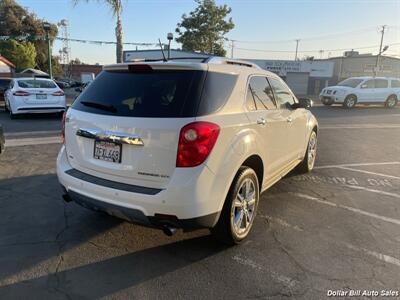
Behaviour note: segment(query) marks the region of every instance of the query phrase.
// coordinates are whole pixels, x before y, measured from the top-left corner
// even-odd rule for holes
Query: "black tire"
[[[5,100],[4,102],[4,106],[5,112],[9,112],[8,106],[7,105],[7,101]]]
[[[331,106],[332,105],[334,101],[331,99],[327,100],[329,99],[322,99],[321,101],[323,105],[327,106]]]
[[[245,166],[241,166],[232,183],[224,204],[219,220],[215,227],[211,229],[211,231],[215,238],[221,242],[228,245],[233,245],[241,243],[248,235],[251,230],[257,211],[258,201],[259,203],[260,192],[258,180],[257,176],[254,170]],[[247,223],[248,226],[242,234],[238,234],[233,224],[234,220],[235,210],[237,206],[235,205],[238,195],[242,190],[244,185],[249,181],[253,184],[255,201],[253,206],[250,223],[246,221],[249,213],[242,213],[242,218],[240,222],[240,226]],[[243,217],[246,218],[245,222],[242,221]],[[237,209],[243,211],[243,207]],[[250,212],[250,206],[248,208]]]
[[[349,109],[354,108],[357,102],[357,97],[354,95],[350,95],[346,97],[343,103],[343,107]]]
[[[398,100],[396,96],[394,95],[389,96],[388,98],[385,102],[385,107],[388,108],[392,108],[396,107],[396,106],[398,102]]]
[[[311,172],[314,166],[317,150],[317,134],[315,130],[314,129],[310,135],[309,140],[307,145],[307,149],[304,157],[302,161],[296,168],[297,173],[303,174],[306,173]],[[312,159],[309,152],[312,151],[311,146],[315,146],[314,149],[313,155]],[[313,143],[313,139],[315,139],[315,145],[310,145]]]
[[[10,119],[12,119],[13,120],[17,118],[17,116],[10,110],[9,109],[9,113]]]

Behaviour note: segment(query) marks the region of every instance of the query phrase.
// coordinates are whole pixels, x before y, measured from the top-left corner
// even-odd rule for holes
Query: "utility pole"
[[[386,25],[383,25],[382,28],[381,32],[381,36],[379,52],[376,58],[376,62],[374,72],[374,76],[378,76],[377,75],[379,64],[380,57],[382,53],[382,49],[383,41]]]
[[[296,46],[295,57],[295,61],[299,60],[298,59],[298,47],[300,39],[296,39],[295,42],[296,40]]]
[[[231,59],[233,59],[234,53],[234,44],[235,40],[231,40]]]
[[[51,51],[51,47],[49,35],[49,30],[50,32],[51,27],[50,23],[45,22],[44,24],[43,22],[43,28],[46,33],[46,37],[48,49],[48,61],[49,71],[49,75],[52,80],[53,77],[52,70]]]

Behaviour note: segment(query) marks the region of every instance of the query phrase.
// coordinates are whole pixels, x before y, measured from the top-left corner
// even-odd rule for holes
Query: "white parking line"
[[[336,125],[324,126],[320,126],[319,129],[387,129],[400,128],[400,125],[398,124],[356,124],[352,125],[344,124],[334,124]]]
[[[6,139],[5,146],[8,147],[15,147],[33,145],[54,144],[62,143],[61,142],[61,138],[57,136],[58,137],[51,137],[31,138],[10,139]]]
[[[397,258],[387,255],[373,251],[364,248],[360,248],[348,243],[342,242],[339,241],[339,243],[344,245],[348,248],[356,251],[365,253],[366,254],[374,257],[380,260],[397,266],[400,267],[400,260]],[[291,225],[287,222],[284,220],[271,217],[268,216],[268,220],[269,219],[274,222],[281,226],[296,230],[297,231],[298,226],[296,225]],[[276,220],[280,220],[277,223]],[[327,240],[330,241],[332,240]]]
[[[349,211],[363,215],[383,221],[398,225],[400,225],[400,220],[379,215],[365,211],[356,208],[343,205],[331,202],[301,193],[292,193],[291,191],[291,194],[304,199],[310,200],[315,202],[333,207],[341,208]]]
[[[345,243],[346,246],[350,249],[366,253],[367,254],[385,262],[388,263],[395,265],[400,267],[400,260],[394,257],[389,256],[384,254],[373,251],[368,250],[363,248],[359,248],[354,246],[350,244]]]
[[[22,136],[47,135],[59,135],[61,131],[59,130],[52,130],[50,131],[35,131],[23,132],[19,132],[5,133],[5,137],[8,138],[10,138]]]
[[[370,192],[377,193],[379,194],[388,196],[398,198],[400,199],[400,195],[395,193],[387,192],[379,190],[372,189],[360,186],[350,185],[344,185],[347,187],[360,190],[364,190]]]
[[[321,166],[317,166],[313,169],[324,169],[329,168],[346,167],[350,167],[365,166],[384,165],[393,165],[400,164],[400,162],[396,161],[394,162],[382,162],[364,163],[359,163],[343,164],[329,165]]]
[[[357,172],[368,174],[379,176],[381,176],[396,179],[400,179],[400,177],[391,175],[389,175],[381,173],[374,172],[363,170],[351,168],[341,166],[343,167],[335,167],[341,169],[348,170],[352,171]]]

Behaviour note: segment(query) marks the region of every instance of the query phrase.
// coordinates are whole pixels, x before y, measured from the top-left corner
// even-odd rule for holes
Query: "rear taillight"
[[[17,96],[28,96],[31,94],[25,91],[18,90],[12,93],[14,94],[12,95]]]
[[[57,91],[52,94],[54,96],[64,96],[65,95],[63,91]]]
[[[183,127],[180,132],[176,165],[176,167],[192,167],[200,165],[206,160],[213,148],[217,140],[220,131],[220,127],[214,123],[206,122],[193,122]]]
[[[66,116],[67,112],[66,110],[63,114],[62,120],[61,135],[62,141],[64,145],[65,143],[65,128]]]

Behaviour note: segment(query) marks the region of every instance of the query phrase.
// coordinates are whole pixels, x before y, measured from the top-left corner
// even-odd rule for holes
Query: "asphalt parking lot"
[[[0,123],[4,124],[9,146],[0,159],[0,206],[2,214],[0,221],[0,299],[87,299],[97,298],[120,299],[220,299],[224,298],[245,299],[325,299],[329,290],[398,291],[400,296],[400,107],[390,110],[380,107],[358,107],[352,110],[346,110],[339,107],[319,107],[312,108],[320,123],[319,146],[316,168],[312,173],[304,175],[290,174],[262,195],[258,214],[250,238],[240,246],[228,248],[215,242],[207,230],[186,233],[178,232],[174,237],[167,237],[160,231],[141,227],[84,209],[73,203],[66,204],[62,200],[55,172],[55,159],[60,146],[57,134],[60,128],[60,119],[54,116],[30,117],[11,121],[0,108]],[[372,295],[352,299],[375,299]]]

